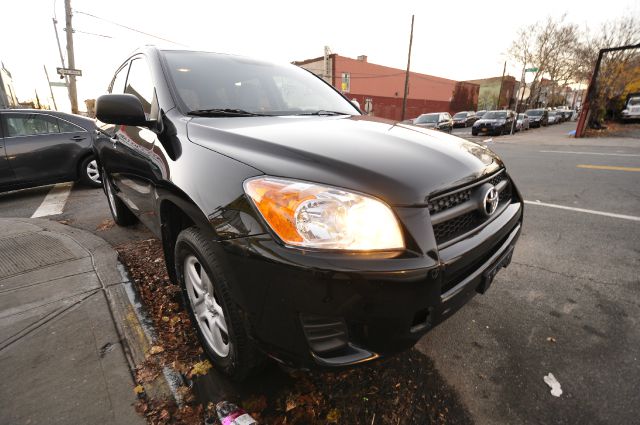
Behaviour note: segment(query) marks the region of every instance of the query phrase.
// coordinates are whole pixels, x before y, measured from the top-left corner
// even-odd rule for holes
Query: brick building
[[[405,70],[369,63],[366,56],[359,56],[356,60],[333,53],[317,58],[292,63],[309,70],[320,76],[350,99],[356,99],[360,104],[363,111],[376,116],[400,121],[401,117],[405,78]],[[409,89],[405,118],[414,118],[422,113],[431,112],[448,112],[453,113],[463,110],[476,110],[479,88],[477,84],[452,80],[419,73],[410,72]]]

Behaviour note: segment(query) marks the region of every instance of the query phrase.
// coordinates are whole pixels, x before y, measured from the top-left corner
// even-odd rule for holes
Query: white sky
[[[588,0],[564,0],[494,1],[490,0],[420,1],[293,1],[261,0],[256,1],[140,0],[72,0],[72,9],[89,13],[202,50],[239,54],[281,62],[288,62],[321,56],[326,44],[336,53],[353,58],[361,54],[368,55],[369,62],[405,69],[411,16],[416,14],[411,67],[414,71],[457,80],[473,79],[501,75],[506,51],[519,28],[551,15],[559,16],[566,12],[568,21],[596,28],[603,22],[628,14],[640,15],[640,3],[636,0],[609,0],[605,3]],[[50,96],[43,68],[46,64],[51,81],[59,81],[55,68],[61,66],[52,21],[55,9],[63,52],[66,60],[66,41],[64,29],[64,0],[2,0],[2,41],[0,45],[0,59],[12,73],[18,97],[22,101],[33,98],[36,89],[42,103],[49,103]],[[140,45],[149,44],[169,45],[163,42],[81,14],[74,14],[73,26],[76,30],[109,35],[111,39],[76,32],[74,36],[76,67],[84,72],[78,79],[78,97],[80,110],[85,110],[83,101],[103,94],[115,69],[130,52]],[[59,110],[70,110],[66,88],[53,88]],[[515,64],[507,64],[507,72],[518,77],[522,69]]]

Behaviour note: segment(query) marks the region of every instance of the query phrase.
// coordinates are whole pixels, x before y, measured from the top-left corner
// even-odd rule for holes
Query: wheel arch
[[[174,251],[177,238],[181,231],[190,227],[196,226],[207,234],[215,238],[214,232],[206,219],[195,204],[180,198],[172,197],[168,197],[161,200],[159,204],[160,228],[161,238],[166,265],[169,276],[173,282],[177,282],[177,277],[175,272]]]

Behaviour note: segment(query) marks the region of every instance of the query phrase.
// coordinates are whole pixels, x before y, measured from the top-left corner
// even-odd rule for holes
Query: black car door
[[[148,128],[122,125],[117,126],[101,125],[104,133],[112,137],[107,141],[104,136],[99,149],[102,162],[110,178],[123,200],[135,215],[146,225],[152,229],[157,228],[157,220],[155,216],[154,185],[154,171],[157,167],[157,159],[153,149],[157,139],[156,133]],[[150,73],[146,60],[142,55],[133,58],[128,66],[120,70],[115,79],[111,93],[127,93],[136,96],[141,101],[147,120],[157,120],[157,107],[151,107],[157,104],[155,97],[155,92]],[[123,90],[118,83],[123,80],[119,77],[122,72],[127,73]]]
[[[0,118],[0,188],[3,187],[8,186],[13,183],[15,178],[12,170],[6,157],[4,141],[4,136],[3,127]]]
[[[90,137],[84,129],[79,132],[61,132],[58,119],[45,113],[28,111],[30,112],[7,112],[2,114],[3,126],[5,130],[4,145],[7,160],[15,176],[16,183],[25,183],[32,182],[45,183],[61,181],[76,177],[78,155],[82,149],[78,142]]]

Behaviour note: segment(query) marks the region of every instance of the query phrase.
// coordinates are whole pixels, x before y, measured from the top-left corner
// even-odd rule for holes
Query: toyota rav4
[[[409,348],[430,329],[453,314],[473,296],[488,290],[497,272],[509,264],[523,220],[523,200],[501,160],[486,147],[440,132],[366,116],[323,79],[301,68],[217,53],[165,50],[147,47],[125,60],[114,75],[107,93],[96,101],[99,134],[94,145],[110,210],[117,224],[125,226],[141,220],[162,241],[169,277],[183,288],[184,301],[203,346],[220,371],[241,379],[266,355],[286,364],[299,367],[333,367],[357,364]]]

